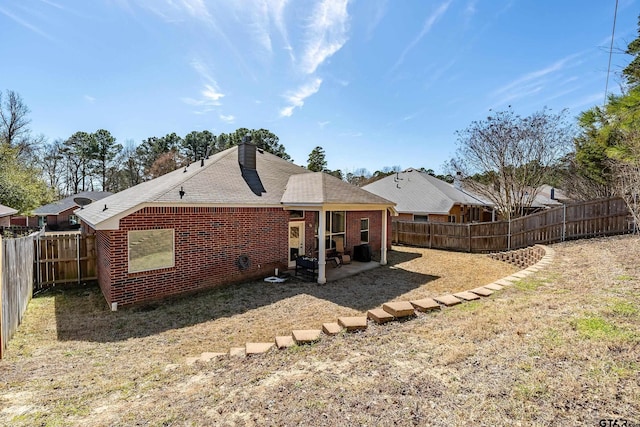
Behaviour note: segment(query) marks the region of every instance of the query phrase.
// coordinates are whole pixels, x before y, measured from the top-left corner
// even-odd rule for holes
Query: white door
[[[289,253],[288,264],[290,268],[295,267],[295,261],[298,256],[305,255],[304,249],[305,245],[304,239],[305,223],[302,221],[298,221],[294,222],[289,222]]]

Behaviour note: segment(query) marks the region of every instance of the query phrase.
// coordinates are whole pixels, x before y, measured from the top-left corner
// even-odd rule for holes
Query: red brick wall
[[[100,285],[109,303],[116,302],[120,305],[125,305],[257,278],[272,275],[276,267],[282,270],[286,267],[288,244],[288,231],[289,213],[278,208],[232,208],[159,207],[142,209],[120,220],[120,231],[97,231]],[[128,230],[175,229],[175,267],[135,273],[128,273]],[[240,269],[237,262],[240,255],[248,255],[250,266],[245,270]]]
[[[286,269],[288,249],[288,223],[302,219],[289,219],[289,213],[279,208],[236,208],[159,207],[142,209],[120,220],[120,230],[95,232],[98,255],[98,274],[101,289],[108,303],[116,302],[120,305],[127,305],[200,290],[226,284],[242,282],[272,275],[275,268]],[[128,230],[175,229],[175,267],[135,273],[128,273]],[[347,248],[360,244],[360,218],[369,218],[370,244],[375,257],[379,259],[380,251],[381,211],[347,212]],[[305,245],[310,255],[315,245],[315,227],[318,212],[306,211],[305,216]],[[240,255],[248,255],[251,265],[244,271],[239,268],[237,261]],[[389,248],[391,243],[391,228],[389,222],[387,240]],[[83,224],[83,229],[90,233],[95,231]]]

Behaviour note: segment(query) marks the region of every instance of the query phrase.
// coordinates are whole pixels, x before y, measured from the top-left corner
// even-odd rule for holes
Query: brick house
[[[318,283],[326,283],[325,252],[335,244],[333,239],[338,236],[343,237],[347,250],[363,243],[369,244],[376,259],[386,265],[386,252],[391,243],[390,229],[387,225],[394,210],[393,203],[326,174],[314,173],[262,150],[249,143],[243,143],[189,166],[120,192],[75,212],[81,220],[83,232],[96,235],[99,284],[108,303],[112,306],[133,304],[160,298],[273,275],[276,267],[282,271],[294,266],[296,258],[301,255],[318,256]]]
[[[0,204],[0,227],[9,227],[11,224],[11,217],[19,212],[17,210]]]
[[[492,204],[465,190],[456,185],[450,184],[419,170],[410,168],[404,171],[385,177],[361,188],[396,203],[396,210],[399,214],[393,219],[407,221],[451,222],[455,223],[486,222],[495,220],[494,210]]]

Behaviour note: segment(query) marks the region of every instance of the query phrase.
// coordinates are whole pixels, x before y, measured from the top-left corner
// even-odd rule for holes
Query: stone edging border
[[[415,315],[415,311],[431,311],[486,297],[545,268],[552,262],[556,251],[548,246],[540,245],[535,246],[512,251],[489,254],[491,258],[513,264],[524,269],[505,277],[497,280],[487,285],[454,294],[412,301],[383,303],[383,307],[369,310],[366,317],[340,317],[336,323],[324,323],[321,330],[294,330],[290,336],[279,336],[275,338],[275,342],[255,343],[246,343],[245,347],[239,347],[231,348],[229,352],[204,352],[198,357],[186,357],[186,365],[192,365],[198,362],[207,362],[213,359],[227,356],[232,357],[244,357],[255,354],[265,353],[276,347],[282,349],[296,345],[316,342],[320,340],[322,334],[333,336],[344,330],[349,332],[367,329],[367,319],[380,324],[385,322]],[[175,369],[179,365],[169,364],[165,370]]]

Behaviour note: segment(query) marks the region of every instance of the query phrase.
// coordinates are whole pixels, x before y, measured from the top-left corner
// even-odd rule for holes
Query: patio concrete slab
[[[385,323],[390,321],[394,319],[393,315],[392,315],[381,308],[378,308],[370,310],[367,313],[367,317],[372,320],[379,324]]]
[[[419,311],[424,312],[441,309],[440,304],[431,298],[425,298],[423,299],[410,301],[414,308]]]
[[[453,295],[457,298],[464,299],[462,300],[470,301],[480,299],[480,296],[468,291],[464,291],[462,292],[454,293]]]
[[[292,335],[295,342],[299,345],[304,344],[308,344],[313,343],[319,341],[321,336],[322,332],[321,330],[293,330]]]
[[[496,291],[502,290],[504,287],[496,283],[491,283],[489,284],[484,286],[485,288]]]
[[[232,347],[229,353],[230,357],[234,358],[241,358],[246,357],[246,351],[245,347]]]
[[[275,344],[273,343],[246,343],[246,355],[260,354],[265,353],[272,349],[273,348]]]
[[[276,336],[275,339],[276,346],[280,349],[284,349],[292,346],[296,344],[295,343],[292,336]]]
[[[484,296],[482,297],[487,297],[493,294],[493,291],[484,287],[480,287],[471,290],[469,291],[477,295]]]
[[[332,323],[324,323],[322,326],[322,331],[327,335],[331,336],[336,335],[341,332],[342,328],[339,324],[335,322],[330,322]]]
[[[339,325],[347,330],[347,331],[352,332],[367,329],[368,324],[367,323],[367,316],[358,316],[356,317],[339,317],[338,320]]]
[[[415,315],[415,310],[413,306],[410,302],[406,301],[399,302],[392,302],[384,303],[382,309],[397,318],[401,318]]]
[[[444,295],[436,297],[434,297],[434,300],[446,306],[452,306],[458,304],[460,304],[462,301],[454,296],[450,294],[446,295]]]

